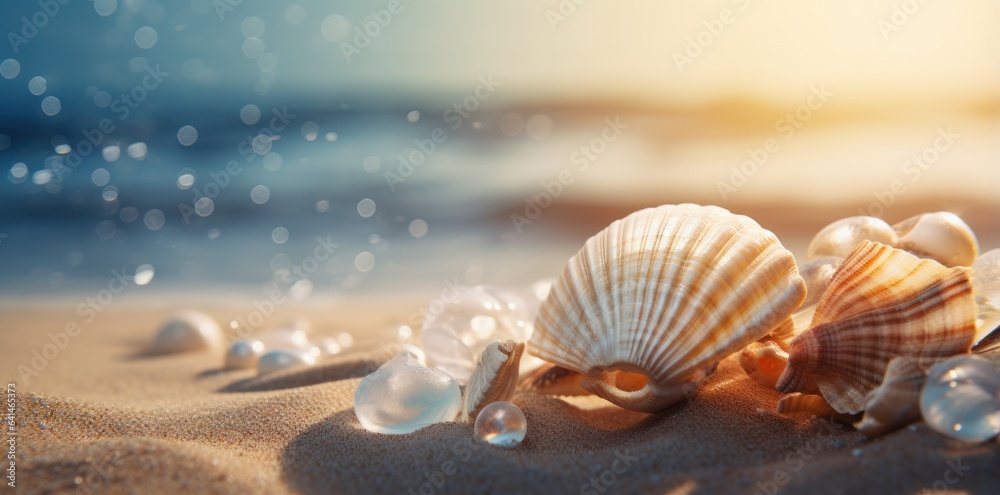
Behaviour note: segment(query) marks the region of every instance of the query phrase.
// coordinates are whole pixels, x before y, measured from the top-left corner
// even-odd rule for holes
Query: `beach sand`
[[[458,423],[436,424],[408,435],[382,435],[363,430],[352,411],[352,396],[358,381],[394,351],[374,344],[389,337],[370,329],[386,329],[422,303],[415,298],[356,297],[337,300],[327,308],[283,306],[268,320],[276,324],[294,316],[312,319],[315,335],[351,331],[359,339],[352,351],[308,369],[293,369],[257,378],[254,371],[220,371],[222,356],[208,351],[166,356],[144,356],[141,351],[168,313],[181,307],[197,307],[224,321],[231,311],[194,304],[169,308],[145,299],[110,305],[45,363],[39,374],[20,376],[18,366],[30,366],[34,350],[42,351],[49,339],[43,329],[57,329],[79,318],[71,301],[41,305],[4,302],[2,376],[16,383],[16,484],[20,493],[455,493],[916,493],[941,489],[956,493],[996,493],[1000,470],[1000,443],[971,445],[947,439],[922,423],[871,441],[849,426],[814,417],[787,418],[773,412],[779,395],[746,377],[733,358],[726,359],[693,398],[657,416],[626,411],[594,397],[564,399],[520,394],[513,399],[527,416],[528,431],[522,445],[508,451],[476,442],[471,426]]]

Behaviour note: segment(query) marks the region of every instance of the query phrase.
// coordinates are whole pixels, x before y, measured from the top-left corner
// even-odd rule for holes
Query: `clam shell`
[[[799,306],[805,296],[805,285],[797,273],[794,258],[773,235],[748,217],[735,215],[719,207],[686,204],[644,209],[617,221],[587,241],[581,251],[571,258],[540,308],[529,344],[537,357],[585,375],[581,386],[616,405],[637,411],[656,412],[682,401],[703,374],[698,373],[770,332]]]
[[[519,365],[525,346],[524,342],[519,342],[512,340],[505,341],[493,341],[486,346],[482,353],[478,364],[470,376],[465,392],[461,414],[462,421],[468,422],[474,420],[481,409],[490,403],[498,401],[507,401],[512,397],[518,382]]]
[[[810,328],[792,341],[789,353],[789,363],[775,388],[786,393],[800,390],[812,378],[825,398],[837,412],[854,414],[864,409],[866,394],[880,384],[889,361],[896,356],[911,356],[920,367],[930,366],[935,360],[969,351],[975,331],[975,308],[968,268],[946,268],[934,261],[922,260],[907,252],[877,243],[864,241],[840,267],[819,302]]]
[[[955,214],[948,212],[936,212],[917,215],[892,225],[898,236],[896,246],[920,257],[933,259],[947,266],[973,266],[978,252],[978,243],[975,235],[971,228]]]
[[[855,427],[863,434],[874,437],[886,434],[901,428],[920,419],[920,394],[927,375],[910,357],[898,357],[889,362],[882,384],[867,395],[864,416],[860,422],[855,423]]]
[[[813,260],[818,258],[829,257],[845,258],[864,240],[874,241],[889,245],[895,245],[898,239],[897,234],[891,226],[879,218],[867,216],[856,216],[841,219],[833,222],[820,230],[812,240],[807,250],[806,260]]]

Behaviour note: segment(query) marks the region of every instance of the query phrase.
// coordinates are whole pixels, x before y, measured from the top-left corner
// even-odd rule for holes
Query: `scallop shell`
[[[854,426],[863,434],[874,437],[886,434],[906,426],[920,419],[920,393],[926,378],[924,371],[909,357],[898,357],[889,362],[882,384],[867,395],[864,418]]]
[[[947,266],[973,266],[978,252],[978,242],[972,229],[958,216],[949,212],[935,212],[918,215],[894,224],[893,228],[899,236],[896,246],[920,257],[933,259]]]
[[[462,421],[468,422],[475,419],[481,409],[490,403],[497,401],[506,401],[512,397],[518,382],[518,374],[520,361],[525,346],[524,342],[519,342],[512,340],[505,341],[493,341],[486,346],[482,353],[478,364],[471,374],[466,387],[461,414]]]
[[[580,373],[557,365],[547,364],[523,375],[518,385],[519,390],[544,395],[573,396],[589,395],[591,393],[579,386],[584,376]]]
[[[617,221],[587,241],[581,251],[571,258],[539,310],[530,344],[537,357],[585,375],[581,386],[616,405],[638,411],[657,412],[683,400],[702,374],[698,373],[770,332],[793,312],[805,297],[805,285],[796,270],[794,259],[773,234],[746,216],[735,215],[719,207],[686,204],[644,209]]]
[[[835,221],[821,229],[812,240],[807,250],[806,260],[812,260],[824,257],[831,257],[844,258],[848,255],[864,240],[874,241],[889,245],[895,245],[898,239],[897,234],[891,226],[879,218],[867,216],[846,217]]]
[[[817,302],[831,281],[833,275],[840,266],[842,259],[831,257],[813,259],[800,266],[798,270],[806,285],[806,298],[796,312],[781,324],[767,336],[763,338],[761,342],[770,341],[775,342],[782,350],[787,351],[791,341],[799,334],[807,329],[814,313]]]
[[[792,340],[788,365],[775,388],[786,393],[800,390],[810,379],[815,380],[823,396],[839,413],[858,413],[864,408],[866,394],[880,384],[889,361],[896,356],[911,356],[921,368],[930,366],[935,360],[969,351],[975,331],[975,308],[968,268],[946,268],[934,261],[921,260],[908,252],[865,240],[840,267],[820,300],[810,329]]]

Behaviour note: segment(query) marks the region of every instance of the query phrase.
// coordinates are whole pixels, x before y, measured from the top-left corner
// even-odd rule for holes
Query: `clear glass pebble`
[[[532,332],[532,317],[528,305],[515,293],[491,286],[479,285],[472,287],[460,287],[445,293],[430,304],[423,326],[422,341],[428,360],[432,365],[450,374],[461,384],[465,384],[475,366],[475,361],[487,344],[494,340],[512,340],[526,341]]]
[[[260,358],[265,353],[265,347],[262,341],[254,339],[245,339],[234,342],[228,349],[225,359],[225,369],[251,369],[257,366]]]
[[[921,411],[926,422],[930,427],[941,433],[957,439],[973,442],[984,441],[1000,434],[1000,368],[988,359],[974,355],[960,355],[937,364],[931,368],[920,396]]]
[[[461,405],[461,395],[459,387],[453,378],[443,371],[422,366],[413,354],[403,353],[382,365],[378,370],[361,380],[354,394],[354,411],[361,425],[368,431],[392,434],[405,434],[435,423],[455,420]]]
[[[498,401],[489,404],[480,412],[476,419],[474,429],[476,435],[479,439],[496,446],[506,448],[513,448],[520,444],[525,436],[527,427],[526,418],[520,409],[513,404],[503,401]]]

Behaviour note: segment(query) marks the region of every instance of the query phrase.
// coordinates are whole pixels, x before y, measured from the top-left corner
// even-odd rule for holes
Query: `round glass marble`
[[[954,438],[974,442],[987,440],[1000,434],[1000,369],[988,359],[974,355],[964,355],[951,358],[935,365],[931,368],[920,396],[921,411],[927,424],[937,431]]]
[[[517,406],[505,401],[492,402],[481,410],[476,419],[474,429],[476,436],[486,442],[499,447],[512,448],[520,444],[526,433],[527,425],[525,416]]]

